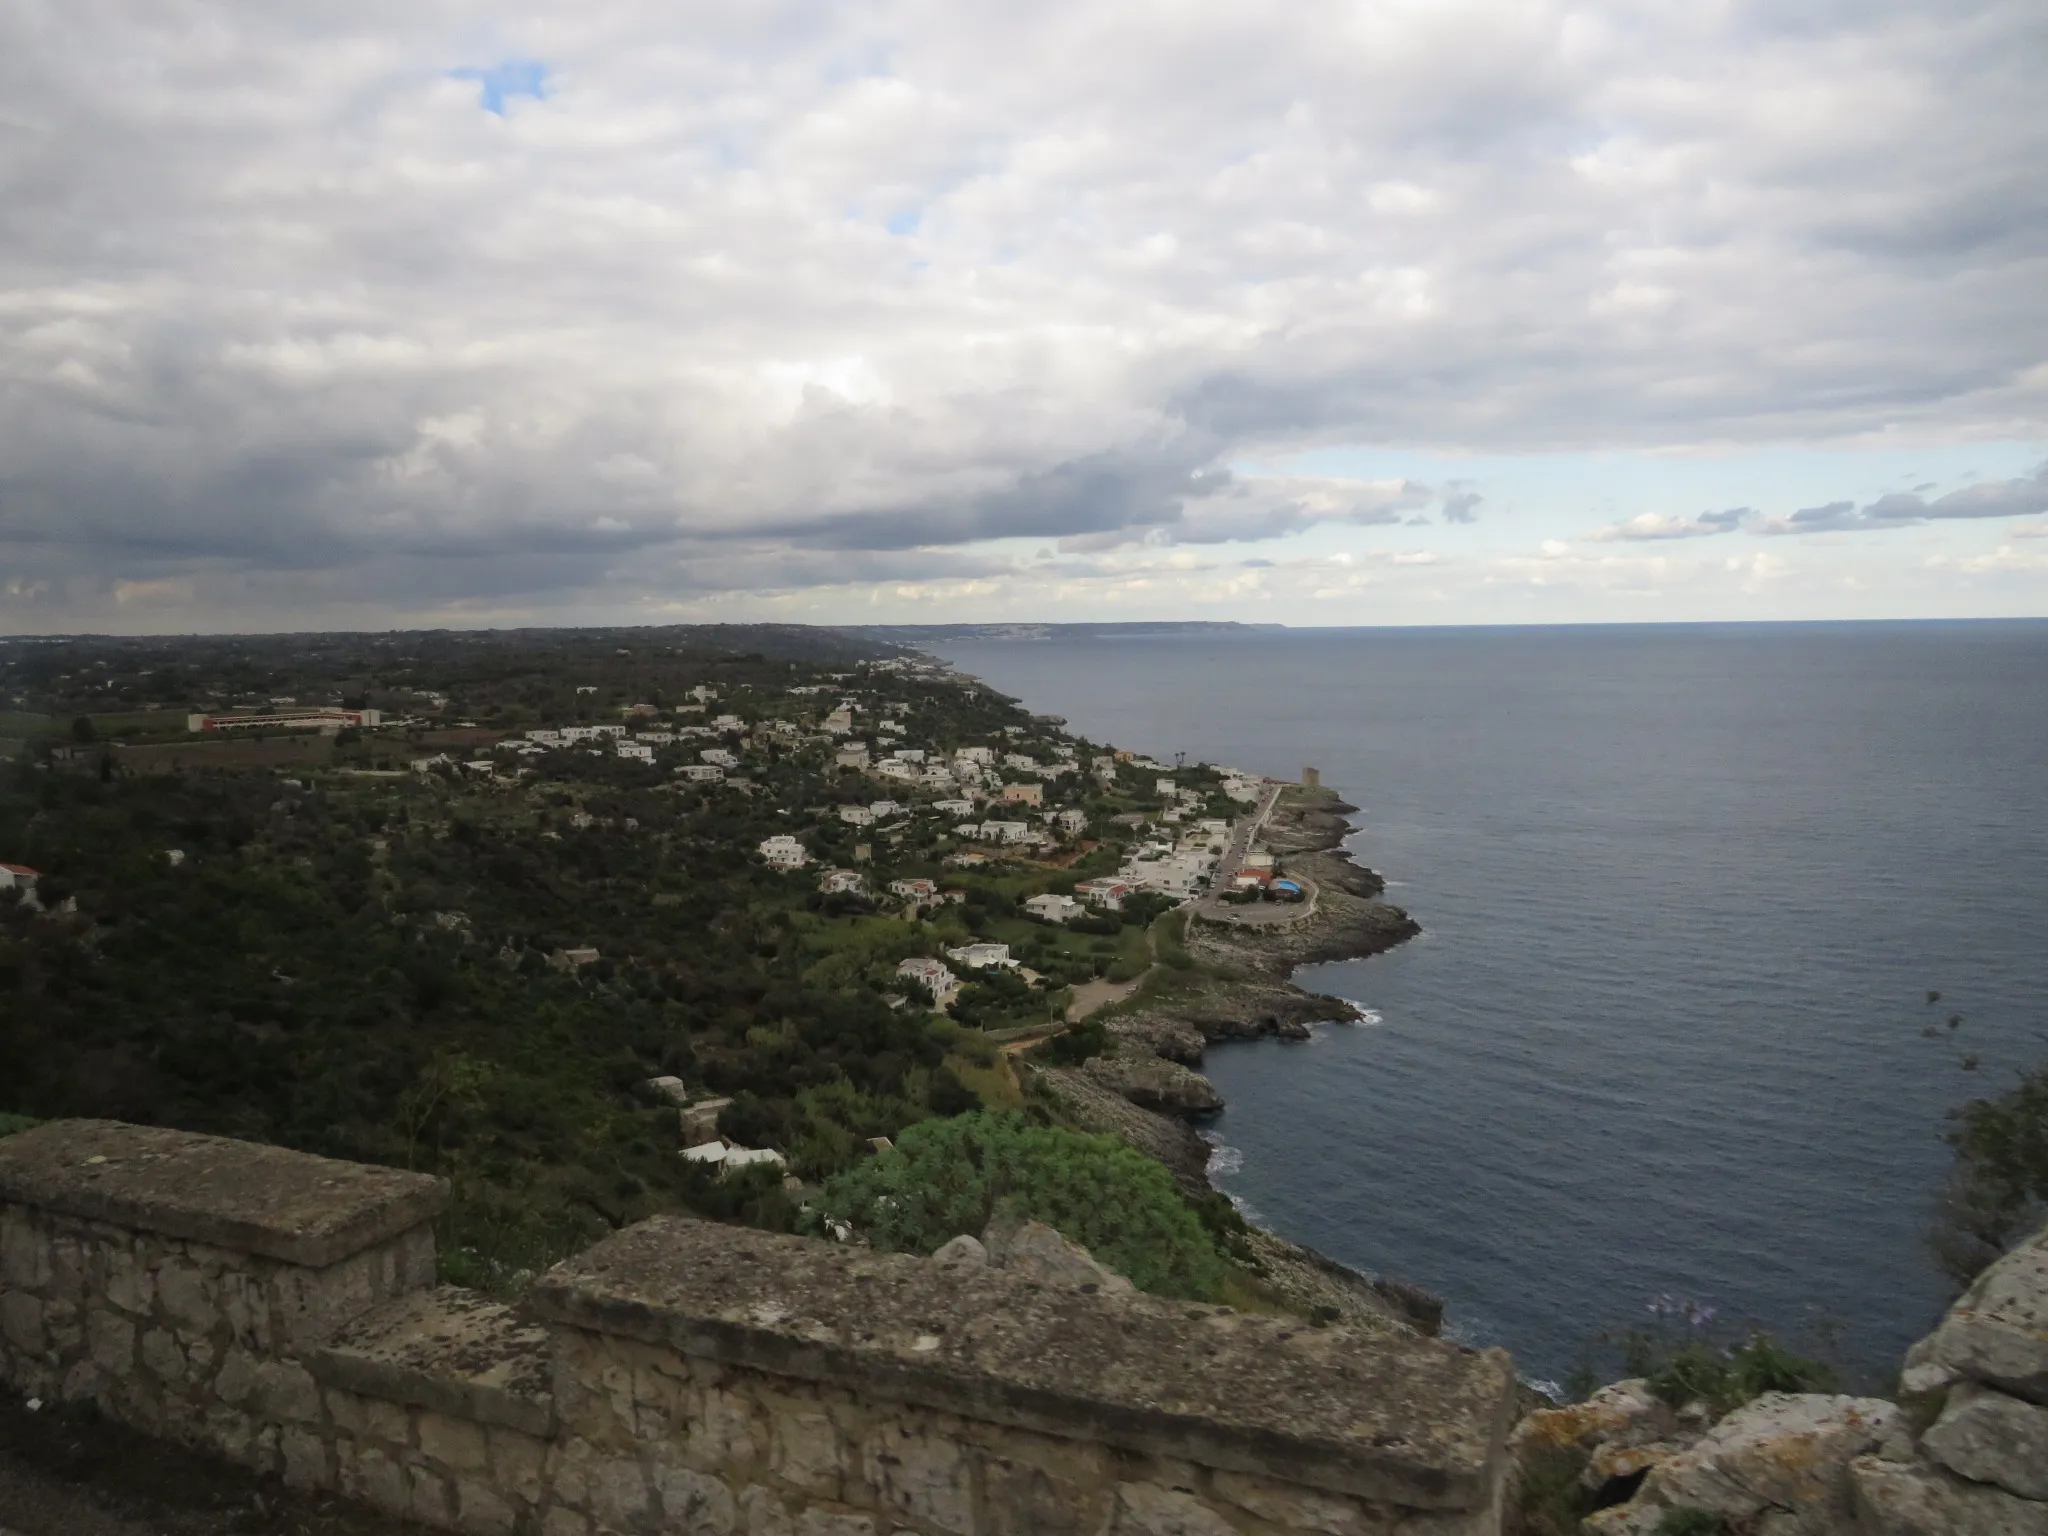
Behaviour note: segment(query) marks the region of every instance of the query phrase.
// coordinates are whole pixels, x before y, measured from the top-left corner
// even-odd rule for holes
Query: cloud
[[[1735,531],[1754,512],[1748,508],[1737,508],[1714,512],[1703,512],[1691,519],[1665,514],[1645,513],[1585,536],[1590,541],[1650,542],[1711,536]]]
[[[1861,507],[1847,499],[1796,511],[1788,517],[1767,522],[1761,531],[1776,534],[1894,529],[1941,521],[1992,519],[2032,515],[2048,511],[2048,460],[2030,476],[1997,481],[1981,481],[1929,501],[1917,492],[1889,493]]]
[[[1477,507],[1484,501],[1484,497],[1474,491],[1463,490],[1447,494],[1444,498],[1441,509],[1444,520],[1452,524],[1471,524],[1478,521]]]
[[[38,623],[112,612],[117,583],[192,582],[191,622],[286,600],[307,620],[384,591],[411,612],[529,600],[631,605],[895,570],[904,583],[1016,580],[974,547],[1020,537],[1136,553],[1480,515],[1478,488],[1248,477],[1227,468],[1333,445],[1478,455],[1843,441],[1882,433],[2031,440],[2047,415],[2034,10],[2007,0],[1912,0],[1819,10],[1466,0],[1399,8],[1222,0],[1170,14],[1119,0],[1051,0],[1029,7],[734,7],[676,20],[653,0],[506,9],[476,0],[365,0],[351,7],[227,6],[202,29],[174,7],[11,7],[0,20],[0,569],[37,590]],[[2021,515],[2030,481],[1793,515],[1785,532]]]

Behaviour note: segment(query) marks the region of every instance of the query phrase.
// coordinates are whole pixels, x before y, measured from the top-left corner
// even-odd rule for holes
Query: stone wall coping
[[[942,1267],[917,1258],[675,1217],[652,1217],[546,1272],[527,1299],[528,1311],[551,1323],[668,1346],[683,1354],[1071,1439],[1085,1439],[1420,1509],[1483,1509],[1494,1496],[1515,1396],[1508,1356],[1423,1338],[1362,1333],[1140,1295],[1113,1297],[1039,1285],[998,1270]]]
[[[305,1363],[317,1381],[360,1394],[511,1428],[544,1439],[554,1432],[551,1331],[478,1291],[442,1286],[403,1296],[353,1323],[333,1340],[309,1353]]]
[[[447,1181],[421,1174],[335,1160],[277,1147],[156,1127],[83,1119],[52,1122],[0,1139],[0,1200],[158,1233],[317,1269],[331,1265],[434,1218],[447,1205]]]

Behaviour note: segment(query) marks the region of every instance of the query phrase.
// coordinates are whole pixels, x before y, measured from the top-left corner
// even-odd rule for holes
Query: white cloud
[[[370,0],[339,11],[237,3],[207,11],[29,0],[0,10],[0,558],[38,591],[38,624],[100,613],[123,583],[189,582],[196,625],[259,589],[311,619],[386,592],[394,613],[711,601],[717,594],[1020,581],[976,544],[1016,536],[1059,542],[1071,556],[1340,534],[1426,515],[1478,540],[1510,514],[1491,486],[1232,475],[1224,466],[1329,443],[1495,453],[1847,440],[1887,434],[2035,439],[2048,412],[2037,6],[2014,0],[1823,9],[1454,0],[1430,7],[1217,3],[1168,11],[1105,0],[1000,8],[877,4],[677,12],[646,0],[508,10],[473,0]],[[1919,490],[1783,522],[1787,532],[2030,514],[2048,509],[2016,482],[1928,499]],[[1621,542],[1689,539],[1721,528],[1645,512],[1587,537]],[[544,88],[483,107],[478,78],[513,60],[545,66]],[[1237,582],[1164,565],[1117,581]],[[1649,567],[1593,565],[1598,580],[1652,580]]]

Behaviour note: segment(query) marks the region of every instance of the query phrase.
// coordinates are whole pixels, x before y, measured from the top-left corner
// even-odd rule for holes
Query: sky
[[[1209,618],[1325,625],[2048,615],[2048,7],[2035,0],[1418,0],[681,3],[0,0],[0,634],[732,621],[908,623]]]

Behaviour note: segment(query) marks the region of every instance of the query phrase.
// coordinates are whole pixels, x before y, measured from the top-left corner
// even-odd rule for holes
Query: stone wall
[[[753,1536],[996,1536],[1074,1531],[1107,1536],[1254,1536],[1292,1530],[1351,1536],[1496,1533],[1513,1376],[1499,1352],[1035,1282],[1017,1275],[665,1217],[622,1232],[547,1274],[521,1309],[433,1282],[432,1220],[446,1197],[437,1180],[234,1142],[100,1122],[60,1122],[0,1141],[0,1376],[24,1396],[95,1400],[111,1417],[313,1487],[330,1488],[436,1527],[534,1536],[731,1531]]]

